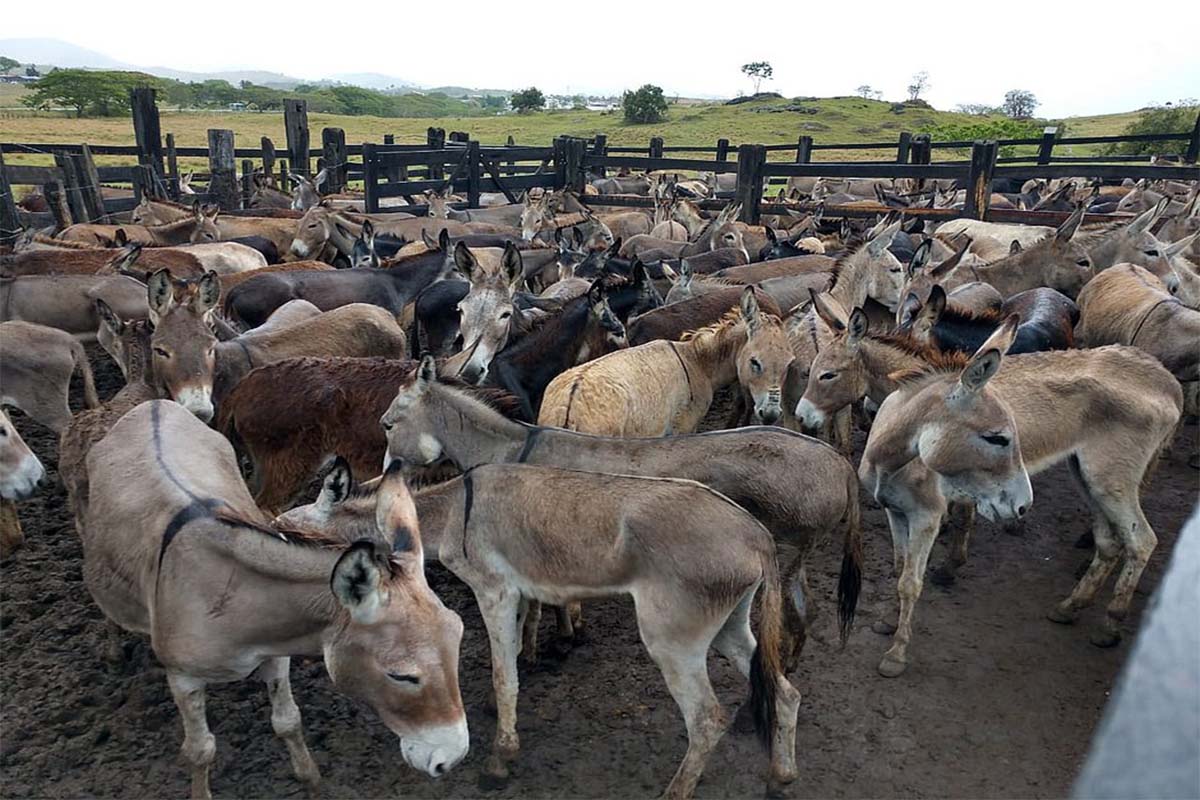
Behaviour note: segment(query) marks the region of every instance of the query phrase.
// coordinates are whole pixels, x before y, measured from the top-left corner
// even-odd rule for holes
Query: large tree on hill
[[[1035,109],[1039,103],[1032,92],[1025,90],[1018,90],[1014,89],[1006,93],[1002,107],[1005,114],[1013,119],[1028,119],[1032,117]]]
[[[638,124],[659,122],[664,118],[668,105],[661,88],[647,83],[635,91],[627,91],[623,93],[622,102],[624,117],[627,122]]]
[[[773,68],[771,64],[765,61],[747,63],[741,67],[741,71],[745,74],[753,81],[754,87],[754,94],[758,94],[762,81],[771,79],[773,75]]]
[[[525,113],[543,108],[545,104],[545,98],[542,92],[536,87],[531,87],[521,91],[515,92],[511,95],[510,102],[513,109],[520,113]]]
[[[159,86],[159,81],[152,76],[135,72],[99,71],[76,69],[59,69],[51,72],[34,83],[32,93],[21,101],[31,108],[67,107],[75,109],[77,116],[82,117],[89,113],[100,116],[111,116],[129,110],[129,90],[140,85]]]
[[[929,76],[927,71],[921,71],[913,75],[912,81],[907,88],[909,101],[915,102],[921,99],[921,95],[929,88]]]

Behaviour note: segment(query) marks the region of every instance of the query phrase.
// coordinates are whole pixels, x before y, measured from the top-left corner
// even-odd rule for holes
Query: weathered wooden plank
[[[53,181],[43,185],[43,194],[54,218],[57,229],[61,231],[74,222],[67,204],[63,184],[59,181]]]
[[[1054,148],[1058,133],[1058,128],[1054,126],[1047,126],[1044,129],[1039,148],[1037,159],[1037,163],[1045,165],[1051,163]]]
[[[1191,134],[1188,147],[1183,159],[1188,163],[1195,164],[1200,160],[1200,113],[1198,113]]]
[[[325,193],[339,193],[345,190],[346,183],[346,170],[348,158],[346,147],[345,133],[342,128],[332,127],[322,128],[322,149],[326,178],[323,188]]]
[[[70,156],[74,163],[79,181],[80,198],[89,219],[94,222],[104,221],[106,217],[106,211],[100,188],[100,178],[88,144],[84,143],[81,147],[81,154]]]
[[[608,150],[606,134],[597,134],[594,138],[591,149],[591,155],[598,157],[606,157]],[[598,167],[592,172],[602,178],[606,176],[606,170],[602,167]]]
[[[131,90],[131,109],[135,134],[138,163],[150,167],[155,178],[152,190],[155,196],[165,197],[165,173],[163,163],[164,156],[159,113],[156,102],[156,90],[151,87],[141,86]],[[98,146],[93,149],[93,153],[101,154],[105,151]]]
[[[730,147],[729,139],[725,138],[721,138],[717,140],[716,149],[716,160],[720,162],[724,162],[728,160],[728,155]]]
[[[650,158],[663,158],[663,151],[664,143],[662,137],[656,137],[651,138],[649,142],[648,154]]]
[[[760,213],[759,208],[762,200],[763,184],[763,168],[766,162],[766,152],[762,145],[741,145],[738,149],[736,201],[741,205],[740,220],[746,224],[755,225],[759,223]]]
[[[602,158],[590,155],[584,157],[584,166],[628,167],[637,169],[656,170],[686,170],[728,173],[737,171],[736,163],[691,159],[668,158],[654,159],[643,156],[610,155]]]
[[[898,139],[897,150],[896,163],[900,164],[904,164],[909,162],[911,147],[912,135],[908,132],[901,132]]]
[[[795,159],[795,163],[807,163],[811,162],[811,156],[813,145],[813,140],[811,136],[806,135],[798,137]]]
[[[168,186],[168,192],[172,200],[178,201],[181,193],[180,184],[180,176],[178,162],[178,154],[176,148],[174,133],[168,133],[165,137],[165,149],[167,165],[166,177]]]
[[[379,203],[381,187],[378,182],[381,176],[376,149],[378,145],[371,143],[363,143],[363,174],[365,197],[365,209],[367,213],[377,213],[380,207]],[[394,186],[399,184],[388,184]]]
[[[10,243],[20,234],[22,227],[17,211],[15,195],[9,180],[9,170],[4,164],[3,150],[0,148],[0,243]]]
[[[87,212],[82,203],[79,191],[79,179],[75,164],[70,153],[63,151],[57,151],[54,155],[55,161],[63,176],[63,180],[61,185],[63,197],[72,220],[78,223],[90,222]]]
[[[310,175],[310,137],[307,114],[307,104],[305,100],[292,98],[284,100],[284,117],[287,148],[292,172],[306,177]]]
[[[239,207],[239,203],[233,131],[225,129],[208,129],[209,153],[209,168],[211,175],[208,192],[222,209],[235,209]]]
[[[1192,166],[1161,166],[1147,164],[1126,165],[1112,164],[1105,165],[1089,164],[1064,164],[1011,166],[997,167],[994,172],[994,177],[1060,178],[1067,177],[1098,178],[1106,180],[1120,180],[1127,178],[1163,179],[1185,181],[1200,180],[1200,167]]]
[[[56,167],[43,167],[19,165],[4,166],[5,180],[12,185],[40,185],[54,181],[63,181],[62,171]]]
[[[967,192],[964,208],[964,216],[981,220],[986,218],[990,202],[992,181],[998,149],[997,141],[977,141],[972,150],[972,155],[967,182]]]
[[[870,178],[900,178],[904,177],[946,179],[966,178],[968,172],[965,165],[947,165],[943,164],[931,165],[901,165],[888,162],[816,162],[804,164],[792,164],[777,162],[767,162],[764,168],[764,175],[771,177],[847,177]]]
[[[467,163],[467,204],[469,208],[479,208],[480,202],[481,164],[479,143],[476,139],[468,142],[466,155]]]
[[[253,199],[255,188],[253,178],[254,169],[252,160],[244,159],[242,163],[241,186],[241,204],[243,208],[250,208]]]
[[[427,150],[440,150],[445,148],[445,132],[443,128],[431,127],[427,129]],[[441,164],[434,165],[430,163],[430,178],[437,179],[441,179],[444,174],[444,170]]]

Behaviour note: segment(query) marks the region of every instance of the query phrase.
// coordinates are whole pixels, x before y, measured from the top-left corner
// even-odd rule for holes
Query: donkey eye
[[[394,426],[392,422],[386,421],[381,421],[381,425],[384,430],[390,432]]]
[[[154,347],[153,349],[156,354],[160,356],[165,358],[170,357],[170,353],[164,349],[160,347]]]
[[[750,363],[750,367],[752,372],[756,375],[761,374],[763,370],[762,365],[758,358],[751,358]]]
[[[1159,251],[1156,249],[1150,249],[1144,251],[1146,255],[1153,257],[1157,257],[1159,255]]]
[[[420,678],[415,675],[392,673],[388,672],[388,677],[392,680],[398,683],[409,684],[415,686],[420,686]]]
[[[502,312],[499,316],[499,319],[503,320],[507,319],[511,317],[511,312],[507,311],[504,311],[506,312]]]
[[[826,371],[819,376],[819,380],[824,381],[828,381],[832,380],[837,377],[837,373],[832,371]]]
[[[999,434],[987,434],[980,436],[984,441],[994,446],[1002,448],[1007,448],[1010,442],[1009,437]]]
[[[1083,258],[1076,261],[1077,265],[1081,266],[1086,267],[1090,266],[1090,262],[1088,258]]]

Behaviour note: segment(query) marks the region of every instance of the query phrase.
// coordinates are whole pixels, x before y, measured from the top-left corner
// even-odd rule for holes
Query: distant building
[[[234,112],[238,112],[246,110],[246,104],[242,102],[232,102],[228,104],[228,110]]]
[[[39,76],[31,76],[19,74],[2,74],[0,77],[0,83],[13,84],[30,84],[39,80]]]

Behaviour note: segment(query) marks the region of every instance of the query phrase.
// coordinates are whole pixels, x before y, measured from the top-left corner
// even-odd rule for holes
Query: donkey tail
[[[73,341],[71,347],[72,355],[75,367],[79,370],[82,378],[84,391],[84,401],[87,408],[92,409],[98,408],[100,404],[95,384],[93,371],[83,345],[77,341]]]
[[[859,500],[859,486],[857,476],[851,473],[847,488],[847,503],[844,518],[844,543],[842,564],[837,589],[839,634],[840,642],[844,646],[851,631],[861,590],[863,569],[863,549],[861,523],[861,508]]]
[[[751,659],[749,680],[750,684],[750,700],[756,734],[764,746],[769,746],[777,725],[776,700],[779,682],[783,676],[781,651],[783,634],[782,601],[781,583],[773,546],[765,549],[761,556],[763,580],[759,601],[760,623],[759,637]]]

